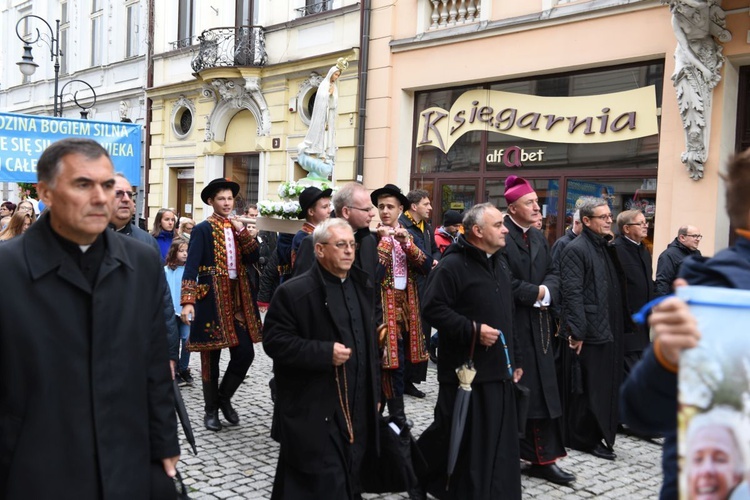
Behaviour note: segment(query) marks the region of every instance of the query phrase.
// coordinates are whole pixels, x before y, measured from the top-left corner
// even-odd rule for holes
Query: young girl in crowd
[[[167,208],[161,208],[157,213],[155,217],[153,228],[150,234],[156,239],[160,247],[162,260],[166,258],[166,255],[175,236],[175,232],[176,216],[174,210]]]
[[[178,317],[178,322],[181,341],[181,351],[175,378],[180,382],[187,384],[193,384],[193,378],[190,373],[189,365],[190,353],[186,347],[190,331],[190,326],[182,322],[179,317],[181,313],[182,308],[180,304],[181,290],[181,286],[188,250],[188,242],[181,238],[177,238],[172,241],[166,255],[166,266],[164,267],[173,302],[175,313]]]

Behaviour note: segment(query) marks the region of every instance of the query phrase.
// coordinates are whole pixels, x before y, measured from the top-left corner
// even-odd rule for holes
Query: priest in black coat
[[[647,248],[642,242],[646,238],[648,230],[648,224],[643,213],[637,210],[629,210],[620,213],[617,218],[619,233],[613,244],[623,269],[626,282],[626,293],[627,305],[626,316],[630,317],[644,305],[655,297],[652,262],[652,257]],[[625,331],[624,338],[624,372],[626,376],[641,358],[644,351],[650,344],[649,331],[645,325],[634,325]]]
[[[273,419],[272,436],[281,446],[271,499],[357,499],[361,491],[360,473],[365,452],[377,452],[377,410],[380,393],[379,359],[374,333],[375,281],[367,273],[353,266],[356,243],[350,224],[341,219],[330,219],[318,225],[312,235],[316,261],[308,271],[282,284],[273,296],[265,321],[263,343],[265,351],[274,361],[277,396]]]
[[[93,140],[74,138],[57,141],[47,148],[38,161],[38,192],[48,208],[26,233],[0,246],[0,275],[9,291],[0,304],[0,468],[0,499],[123,499],[175,498],[174,484],[166,475],[174,475],[179,449],[163,309],[164,274],[158,253],[150,247],[106,229],[115,203],[115,179],[113,165],[106,150]]]
[[[428,492],[440,499],[472,500],[521,499],[521,491],[518,432],[513,382],[519,380],[523,374],[521,358],[514,335],[513,298],[510,271],[501,250],[505,243],[508,230],[503,224],[502,213],[489,203],[472,206],[464,216],[465,235],[447,249],[428,279],[422,314],[439,330],[440,356],[438,362],[439,393],[435,410],[435,420],[419,438],[418,445],[428,463],[428,472],[422,480]],[[466,422],[454,472],[448,481],[446,475],[453,415],[459,389],[456,369],[469,359],[474,337],[476,346],[473,359],[477,374],[473,381]]]
[[[556,323],[551,314],[551,308],[560,305],[560,283],[547,241],[542,232],[533,226],[534,222],[542,217],[538,197],[529,181],[511,174],[506,181],[505,197],[508,204],[508,211],[504,223],[509,232],[505,249],[513,278],[513,292],[516,311],[514,325],[525,362],[524,368],[524,385],[530,389],[530,403],[525,433],[520,442],[521,458],[532,464],[523,472],[564,486],[575,480],[575,476],[561,469],[555,461],[566,456],[562,433],[562,410],[555,366],[554,336]]]

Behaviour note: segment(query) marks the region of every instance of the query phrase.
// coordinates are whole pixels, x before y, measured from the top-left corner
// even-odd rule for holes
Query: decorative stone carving
[[[271,121],[269,109],[261,90],[261,79],[257,77],[248,77],[244,79],[232,79],[218,78],[211,81],[211,86],[203,89],[203,95],[207,97],[213,95],[218,97],[217,102],[208,119],[206,131],[206,141],[214,140],[216,136],[215,130],[211,129],[211,123],[221,128],[224,121],[228,121],[225,116],[230,110],[247,109],[252,112],[258,123],[257,136],[270,136]],[[233,115],[237,111],[232,111],[229,115]]]
[[[682,153],[681,160],[686,166],[692,180],[698,180],[703,177],[705,160],[707,160],[713,90],[721,79],[720,70],[723,64],[722,46],[717,41],[726,43],[731,40],[731,33],[726,30],[725,13],[721,6],[721,0],[661,0],[663,4],[668,4],[672,13],[672,26],[678,43],[674,54],[675,68],[672,78],[676,92],[685,135],[686,151]]]

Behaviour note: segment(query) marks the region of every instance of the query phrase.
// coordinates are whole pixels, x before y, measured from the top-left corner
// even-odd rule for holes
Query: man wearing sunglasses
[[[155,238],[132,222],[135,211],[135,203],[136,193],[124,174],[117,172],[115,176],[115,207],[110,218],[109,228],[122,235],[131,237],[148,245],[160,253],[159,246]],[[169,287],[164,281],[164,317],[166,321],[171,373],[174,379],[174,370],[178,360],[180,339],[177,320]]]
[[[678,275],[682,261],[689,256],[701,257],[701,253],[698,247],[703,236],[696,226],[686,225],[679,228],[677,236],[659,256],[657,264],[657,271],[655,288],[657,297],[667,295],[672,292],[672,284]]]

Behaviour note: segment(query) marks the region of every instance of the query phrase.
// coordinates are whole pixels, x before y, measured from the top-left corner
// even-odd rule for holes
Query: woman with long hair
[[[165,259],[170,246],[175,235],[176,214],[171,208],[161,208],[156,214],[153,227],[150,234],[156,239],[159,245],[162,259]]]
[[[6,241],[11,239],[24,233],[33,222],[32,216],[28,212],[21,210],[17,210],[12,217],[6,228],[0,232],[0,241]]]
[[[24,199],[17,204],[16,212],[28,212],[32,218],[32,222],[36,220],[36,212],[34,203],[27,199]]]

